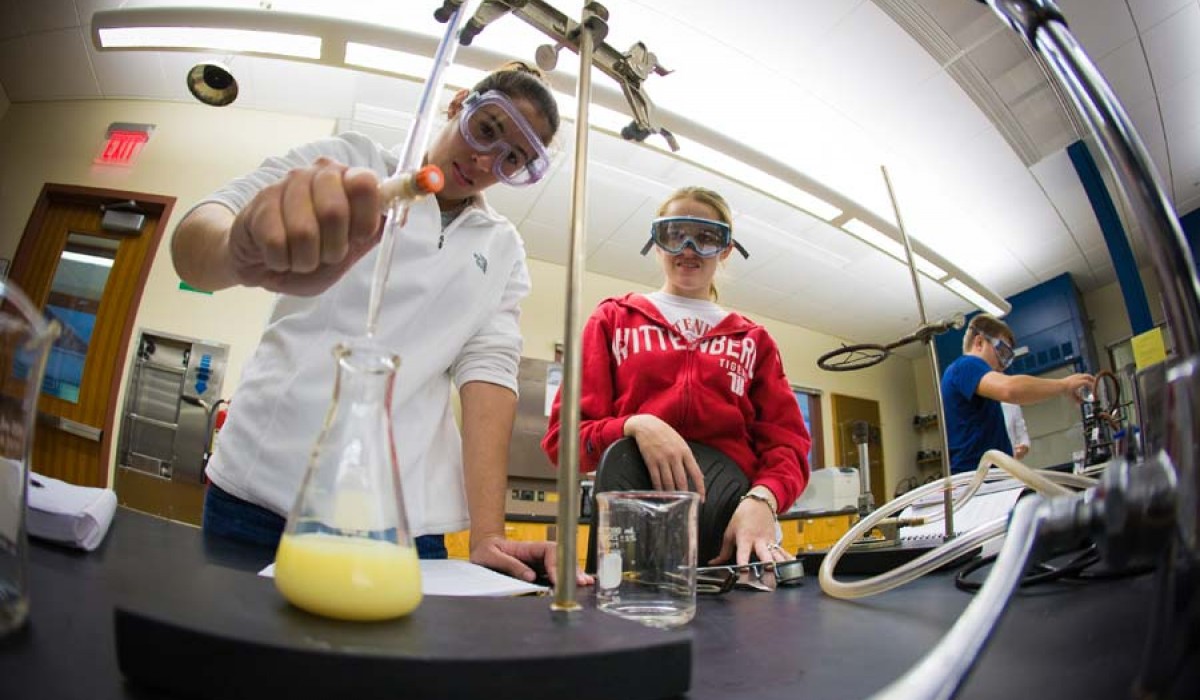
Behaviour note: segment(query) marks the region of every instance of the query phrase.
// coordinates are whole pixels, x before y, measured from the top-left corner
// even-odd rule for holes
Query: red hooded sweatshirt
[[[623,435],[625,419],[636,414],[651,413],[672,426],[683,438],[716,448],[736,462],[754,485],[765,485],[776,497],[780,512],[789,508],[807,485],[810,468],[807,459],[811,441],[796,399],[787,380],[775,342],[764,328],[733,312],[691,344],[673,330],[653,302],[638,293],[603,300],[588,320],[582,338],[581,438],[581,471],[594,471],[604,450]],[[561,392],[555,399],[543,448],[553,463],[558,464]]]

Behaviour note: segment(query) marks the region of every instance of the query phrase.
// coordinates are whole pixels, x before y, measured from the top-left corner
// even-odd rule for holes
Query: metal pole
[[[564,372],[560,410],[562,438],[557,487],[558,491],[556,585],[551,611],[560,614],[580,610],[576,599],[576,536],[579,512],[579,460],[581,360],[580,338],[583,324],[582,285],[586,251],[585,240],[589,118],[592,60],[595,40],[602,41],[607,31],[607,11],[596,3],[589,3],[583,9],[578,35],[580,64],[577,94],[575,153],[570,221],[571,225],[567,273]]]
[[[944,539],[948,540],[954,538],[952,475],[951,476],[944,404],[940,391],[939,368],[932,335],[927,335],[924,339],[927,355],[930,361],[942,448],[942,468],[945,487],[943,501],[945,530]],[[881,166],[882,175],[896,219],[897,226],[905,250],[906,260],[910,273],[917,303],[920,323],[923,328],[928,323],[917,269],[915,263],[911,242],[904,226],[886,166]]]

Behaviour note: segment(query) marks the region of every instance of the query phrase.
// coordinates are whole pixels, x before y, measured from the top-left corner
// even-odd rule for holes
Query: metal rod
[[[952,473],[951,473],[944,403],[941,395],[940,384],[940,371],[932,334],[923,339],[930,362],[942,449],[942,469],[945,488],[943,498],[944,520],[944,539],[948,540],[954,538]],[[926,325],[928,321],[913,252],[912,243],[905,228],[886,166],[880,166],[905,252],[907,265],[910,272],[919,314],[919,319],[922,326]]]
[[[558,493],[556,574],[557,584],[551,610],[557,612],[569,612],[581,609],[575,598],[576,584],[575,579],[579,499],[580,431],[581,352],[580,342],[583,321],[582,286],[586,251],[585,238],[591,68],[595,28],[604,24],[595,15],[594,3],[583,8],[580,25],[579,40],[580,67],[577,94],[575,153],[570,220],[570,233],[567,273],[564,372],[560,410],[562,437],[557,486]]]

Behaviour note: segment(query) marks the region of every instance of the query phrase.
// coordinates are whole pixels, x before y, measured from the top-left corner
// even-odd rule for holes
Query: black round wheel
[[[882,345],[872,344],[855,344],[845,346],[827,353],[818,358],[817,363],[820,368],[827,371],[850,371],[867,368],[883,361],[889,355],[889,351]]]

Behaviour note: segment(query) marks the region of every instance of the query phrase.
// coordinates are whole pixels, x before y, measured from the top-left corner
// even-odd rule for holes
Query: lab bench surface
[[[887,593],[856,601],[839,601],[821,593],[813,571],[803,585],[770,593],[735,591],[723,597],[699,597],[696,618],[684,629],[692,642],[691,687],[686,699],[756,698],[854,699],[868,697],[910,668],[952,625],[971,597],[954,588],[951,575],[934,574]],[[219,609],[223,619],[235,620],[248,600],[235,592],[252,591],[260,599],[273,589],[271,582],[255,575],[271,555],[203,535],[195,528],[120,509],[102,548],[87,554],[37,543],[30,548],[31,618],[25,630],[0,641],[0,697],[107,700],[116,698],[144,700],[171,697],[125,681],[117,665],[114,619],[116,604],[136,591],[182,585],[213,593],[205,603]],[[1038,586],[1018,593],[958,697],[971,699],[1052,698],[1127,698],[1139,664],[1155,589],[1151,575],[1070,586]],[[490,602],[531,616],[544,615],[549,626],[549,598],[521,598]],[[580,589],[580,603],[591,609],[591,589]],[[455,603],[440,598],[431,613]],[[632,673],[653,674],[654,668],[631,668]],[[170,590],[154,593],[170,601]]]

